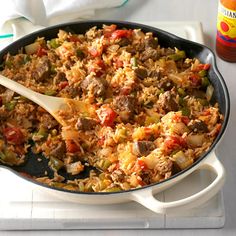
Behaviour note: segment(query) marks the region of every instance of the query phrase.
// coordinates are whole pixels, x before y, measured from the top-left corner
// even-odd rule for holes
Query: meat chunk
[[[25,76],[25,75],[20,73],[16,73],[13,78],[14,78],[15,81],[20,81],[24,80]]]
[[[160,79],[161,75],[161,72],[156,70],[152,70],[148,72],[148,76],[152,78]]]
[[[62,81],[65,81],[66,79],[66,74],[63,72],[59,72],[61,71],[57,72],[55,77],[54,80],[58,83]]]
[[[177,111],[179,107],[178,108],[178,104],[175,100],[175,99],[174,95],[169,91],[168,91],[164,92],[165,93],[159,95],[159,103],[162,109],[167,112],[173,111]]]
[[[96,97],[103,97],[105,95],[108,85],[107,81],[105,79],[101,78],[94,77],[88,76],[81,82],[81,84],[80,85],[83,91],[86,92],[91,92]]]
[[[0,85],[0,94],[5,92],[6,88],[4,86]]]
[[[175,53],[175,50],[171,48],[165,48],[163,52],[163,55],[166,56],[171,55]]]
[[[150,37],[150,38],[145,39],[145,47],[152,47],[150,48],[156,49],[158,45],[158,40],[154,38]]]
[[[118,43],[119,46],[122,47],[127,46],[131,43],[129,39],[127,38],[121,38],[119,42]]]
[[[123,95],[119,95],[121,96],[117,96],[114,101],[114,105],[120,117],[123,122],[127,122],[131,119],[133,118],[135,110],[136,105],[136,101],[135,97],[128,95],[129,96]]]
[[[136,68],[134,71],[135,75],[140,79],[142,80],[145,79],[148,75],[147,70],[143,68]]]
[[[41,124],[43,128],[49,129],[53,128],[58,125],[58,123],[51,115],[47,114],[43,114],[40,118]]]
[[[50,73],[50,62],[47,57],[43,57],[41,58],[37,61],[37,62],[36,66],[33,72],[32,71],[32,76],[35,80],[39,82],[43,82],[45,79],[49,77]]]
[[[206,99],[206,95],[205,92],[198,89],[192,89],[188,91],[188,93],[190,96],[194,96],[195,98]]]
[[[170,90],[174,85],[172,80],[168,79],[164,79],[160,81],[159,84],[159,88],[164,90],[165,91]]]
[[[63,141],[59,143],[56,147],[51,150],[50,155],[57,158],[62,159],[64,156],[66,152],[66,145],[64,141]]]
[[[150,47],[148,47],[148,49],[147,47],[143,53],[142,51],[141,57],[141,61],[145,61],[150,58],[151,59],[155,61],[156,60],[160,58],[160,55],[157,50],[154,49]]]
[[[208,128],[205,122],[204,122],[200,120],[197,120],[193,122],[188,126],[190,130],[191,130],[196,133],[201,132],[208,132]]]
[[[62,91],[63,95],[67,97],[75,98],[77,96],[82,94],[82,92],[80,88],[74,87],[69,85],[65,87]]]
[[[87,131],[91,130],[96,126],[97,122],[96,120],[90,118],[80,117],[77,122],[76,125],[77,129],[83,131]]]
[[[6,107],[0,107],[0,121],[4,121],[8,118],[8,114],[9,112],[4,108]]]
[[[135,141],[133,144],[133,151],[135,155],[140,156],[144,156],[148,155],[151,151],[155,149],[155,144],[153,142],[149,141]]]

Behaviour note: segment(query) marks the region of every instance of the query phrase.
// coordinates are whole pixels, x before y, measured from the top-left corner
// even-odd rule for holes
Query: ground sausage
[[[47,57],[43,57],[39,59],[36,65],[36,66],[35,70],[33,70],[32,76],[35,80],[39,82],[43,82],[45,79],[49,77],[50,73],[50,63]]]
[[[158,45],[158,40],[153,38],[149,38],[145,39],[145,45],[146,47],[150,47],[154,49],[156,49]]]
[[[127,46],[132,42],[127,38],[121,38],[119,42],[118,43],[119,46],[122,47]]]
[[[43,114],[40,118],[42,127],[49,129],[53,128],[58,125],[58,123],[51,115],[44,113],[46,114]]]
[[[164,90],[165,91],[170,90],[174,85],[172,81],[173,80],[165,79],[163,81],[162,79],[159,83],[159,88]]]
[[[114,105],[120,117],[123,122],[127,122],[131,119],[133,118],[135,110],[136,105],[136,101],[135,97],[128,95],[120,95],[116,97],[114,101]]]
[[[191,128],[189,129],[196,133],[199,132],[204,132],[204,133],[208,132],[208,128],[205,122],[201,121],[202,120],[199,120],[195,121],[187,127]]]
[[[135,141],[133,144],[133,151],[135,155],[140,156],[144,156],[148,155],[151,151],[155,149],[155,144],[153,142],[149,141]]]
[[[76,125],[77,129],[83,131],[88,131],[94,128],[97,123],[97,121],[93,119],[90,118],[80,117],[77,122]]]
[[[59,146],[57,146],[51,150],[50,155],[57,158],[62,159],[64,156],[66,152],[66,146],[64,141],[62,141],[57,145]]]
[[[149,58],[155,61],[156,59],[157,61],[160,57],[160,55],[157,50],[154,49],[150,47],[149,47],[144,50],[146,51],[143,51],[140,57],[141,61],[145,61],[149,59]]]
[[[176,101],[175,100],[174,95],[172,95],[170,91],[168,91],[164,92],[165,93],[159,95],[159,103],[162,109],[167,112],[174,111],[178,111],[178,105]]]
[[[82,90],[86,92],[91,91],[94,95],[96,97],[103,97],[105,95],[108,85],[107,81],[105,79],[101,78],[87,76],[81,83],[80,86],[82,89]]]
[[[136,68],[134,71],[135,75],[140,79],[142,80],[145,79],[148,75],[147,70],[143,68]]]

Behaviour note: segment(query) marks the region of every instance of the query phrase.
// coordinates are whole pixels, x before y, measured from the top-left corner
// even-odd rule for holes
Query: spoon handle
[[[27,88],[19,83],[5,77],[6,76],[0,75],[0,84],[25,97],[39,105],[49,112],[51,114],[60,109],[60,107],[63,103],[61,98],[53,97],[41,94],[32,90],[28,88]]]

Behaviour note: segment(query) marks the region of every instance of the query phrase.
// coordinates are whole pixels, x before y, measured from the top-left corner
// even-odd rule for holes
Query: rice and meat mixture
[[[223,117],[219,110],[218,104],[209,104],[214,90],[207,77],[210,64],[203,64],[197,59],[186,58],[185,52],[176,48],[163,48],[151,32],[145,33],[138,29],[118,29],[116,25],[104,25],[102,29],[92,28],[84,34],[75,34],[61,30],[58,33],[58,37],[47,41],[43,38],[39,38],[33,43],[20,50],[17,55],[6,54],[1,74],[26,86],[38,92],[51,96],[67,98],[70,109],[58,114],[68,121],[67,125],[63,127],[49,114],[40,107],[23,97],[0,86],[0,161],[5,164],[12,165],[19,165],[24,163],[26,155],[30,148],[36,153],[42,153],[49,161],[49,166],[54,172],[54,177],[43,176],[31,177],[49,185],[77,191],[91,192],[129,190],[165,180],[174,174],[192,165],[202,154],[208,150],[220,130]],[[92,166],[99,171],[91,171],[89,177],[82,179],[66,180],[59,174],[62,170],[73,176],[83,172],[86,166]]]

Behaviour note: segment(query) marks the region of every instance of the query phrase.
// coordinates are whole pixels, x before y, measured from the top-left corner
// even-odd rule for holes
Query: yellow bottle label
[[[217,40],[226,45],[236,47],[236,12],[235,10],[231,10],[225,7],[219,2],[218,14],[217,25]]]

